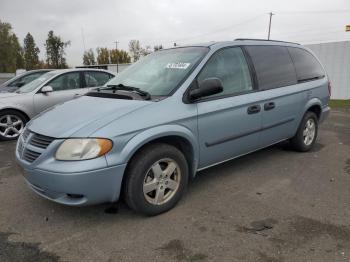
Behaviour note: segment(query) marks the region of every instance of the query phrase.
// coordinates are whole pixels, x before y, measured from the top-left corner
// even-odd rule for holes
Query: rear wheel
[[[309,151],[313,146],[315,143],[317,137],[318,131],[318,119],[315,113],[308,111],[304,116],[301,122],[297,132],[295,136],[291,139],[291,143],[294,148],[298,151],[303,152]]]
[[[27,120],[25,116],[21,113],[17,111],[13,110],[4,110],[0,112],[0,140],[6,141],[13,140],[17,139],[22,132],[27,122]]]
[[[181,198],[188,182],[188,167],[187,162],[183,154],[176,147],[166,144],[157,143],[146,147],[139,152],[131,161],[128,168],[124,191],[124,197],[129,207],[138,212],[148,215],[156,215],[167,211],[174,207]]]

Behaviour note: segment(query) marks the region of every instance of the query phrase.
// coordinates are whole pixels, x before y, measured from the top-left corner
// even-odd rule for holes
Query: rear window
[[[251,58],[256,72],[259,88],[264,90],[269,89],[285,86],[296,84],[297,80],[295,70],[290,56],[286,47],[278,46],[247,46],[246,48]]]
[[[307,51],[303,49],[298,48],[288,47],[291,56],[294,63],[298,80],[299,81],[305,81],[323,77],[325,74],[320,64],[312,54]]]

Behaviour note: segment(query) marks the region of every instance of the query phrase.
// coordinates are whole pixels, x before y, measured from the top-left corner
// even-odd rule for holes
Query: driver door
[[[253,82],[251,78],[250,71],[243,52],[240,47],[231,47],[217,51],[209,60],[196,79],[200,83],[205,79],[214,77],[220,79],[223,85],[223,92],[204,98],[197,103],[198,115],[198,126],[200,150],[200,159],[199,168],[204,168],[249,152],[255,150],[258,146],[261,126],[262,124],[261,108],[255,92]]]
[[[44,93],[40,91],[34,95],[34,106],[36,114],[37,114],[53,106],[67,101],[73,99],[86,92],[82,87],[81,75],[80,72],[69,72],[58,76],[46,84],[46,86],[51,86],[54,92]]]

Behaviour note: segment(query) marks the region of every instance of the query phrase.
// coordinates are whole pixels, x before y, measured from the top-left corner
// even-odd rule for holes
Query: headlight
[[[110,140],[106,139],[96,138],[90,139],[68,139],[64,141],[58,149],[55,156],[57,160],[64,160],[68,161],[81,160],[86,160],[96,158],[104,155],[109,152],[112,148],[113,144]]]

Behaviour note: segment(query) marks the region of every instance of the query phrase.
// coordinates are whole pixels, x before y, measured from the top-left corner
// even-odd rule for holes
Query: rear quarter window
[[[257,78],[259,89],[263,90],[286,86],[296,84],[297,80],[295,70],[290,56],[286,47],[278,46],[247,46],[245,47],[249,54],[253,63],[255,70]]]
[[[305,50],[300,48],[288,47],[291,56],[294,63],[298,80],[299,81],[304,81],[311,80],[317,78],[323,77],[325,75],[324,71],[322,67],[315,57],[312,54]]]

